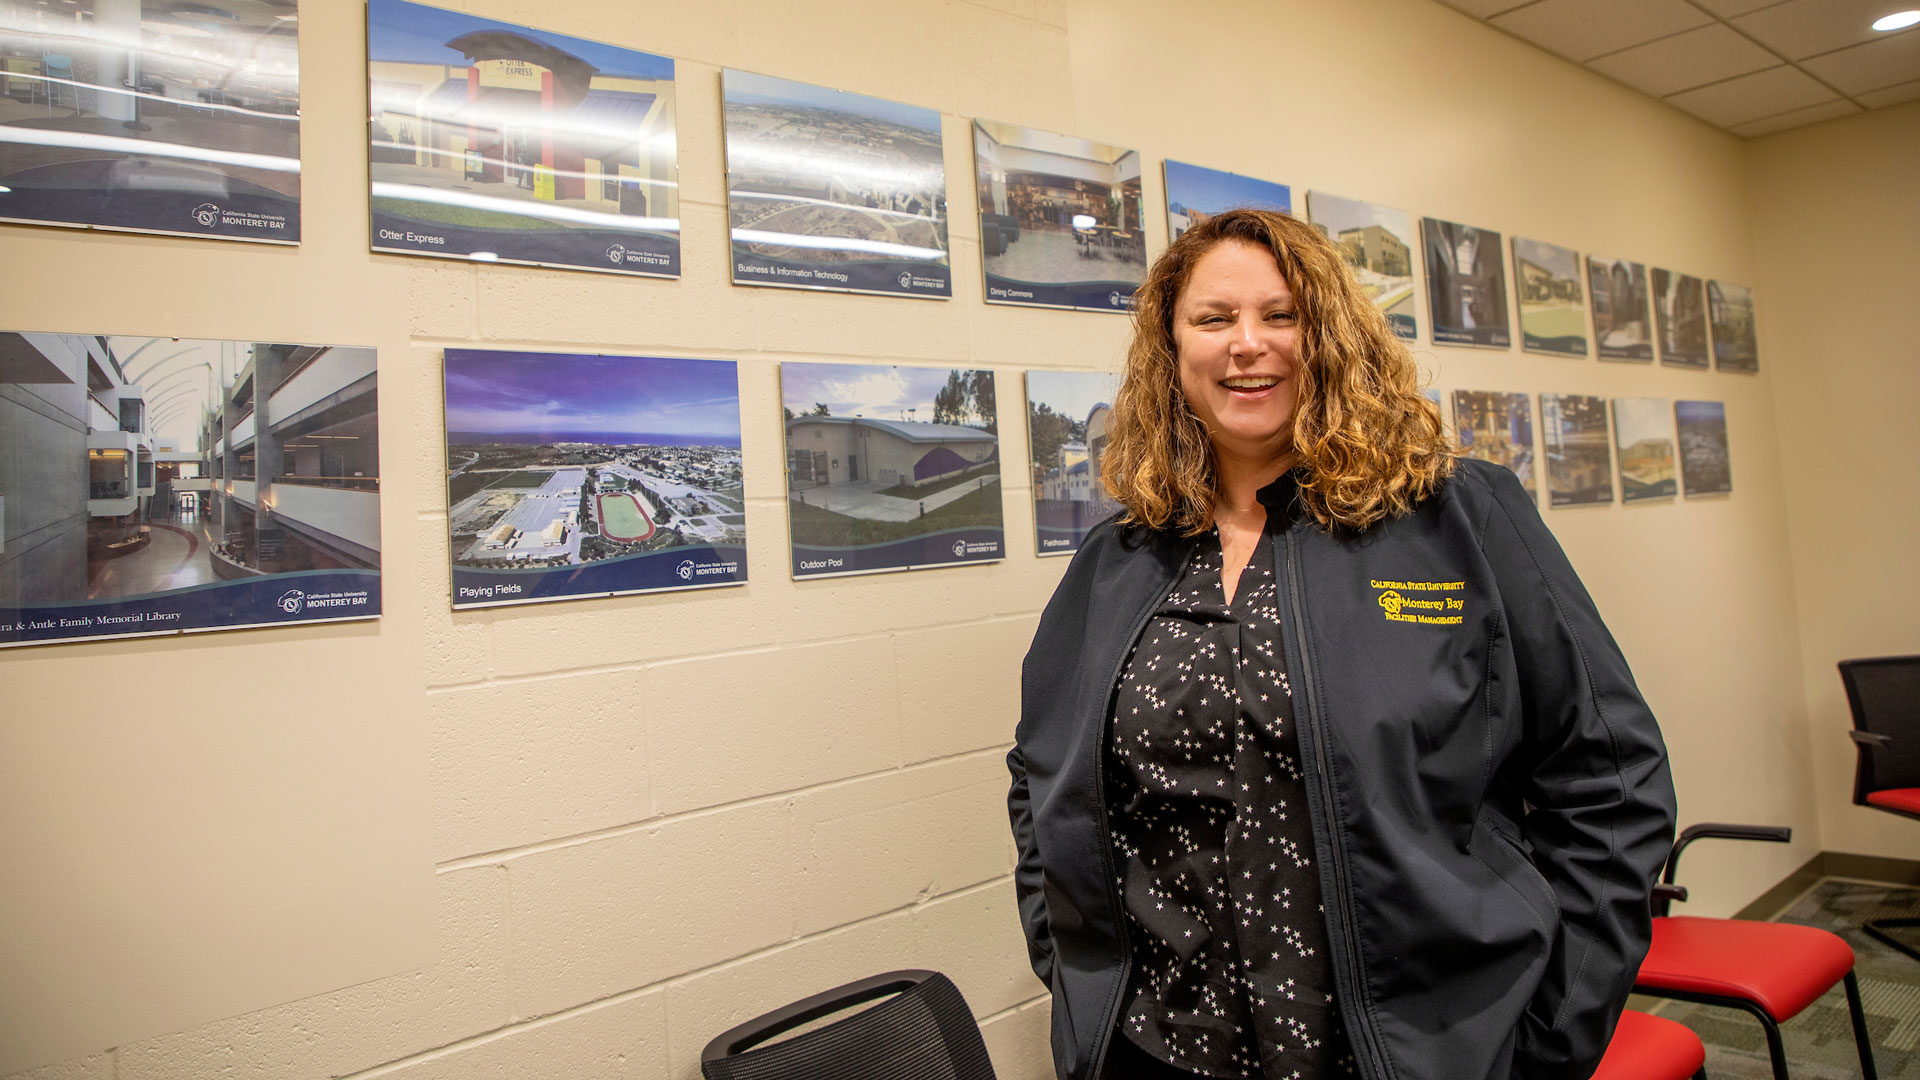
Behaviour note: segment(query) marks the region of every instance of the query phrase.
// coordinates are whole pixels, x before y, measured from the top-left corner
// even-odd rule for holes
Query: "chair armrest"
[[[1682,886],[1663,882],[1654,884],[1651,894],[1651,903],[1652,913],[1656,918],[1668,915],[1671,902],[1686,902],[1689,897],[1688,890]]]
[[[1790,842],[1792,832],[1790,827],[1745,825],[1718,823],[1700,823],[1682,830],[1671,851],[1662,878],[1662,883],[1673,884],[1677,871],[1677,865],[1684,848],[1696,839],[1715,838],[1778,842]]]
[[[933,970],[906,969],[881,974],[840,986],[811,996],[727,1030],[710,1041],[703,1050],[701,1059],[703,1064],[742,1052],[788,1031],[857,1004],[908,990],[937,975]]]
[[[1886,748],[1891,746],[1893,739],[1888,735],[1857,730],[1850,730],[1848,734],[1854,743],[1871,748]]]

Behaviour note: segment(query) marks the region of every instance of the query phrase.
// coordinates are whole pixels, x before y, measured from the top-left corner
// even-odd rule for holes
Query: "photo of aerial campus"
[[[446,350],[446,395],[449,534],[455,608],[745,582],[745,518],[737,377],[731,361],[574,354]]]
[[[1511,343],[1501,233],[1432,218],[1423,218],[1422,227],[1434,343],[1505,348]]]
[[[993,371],[852,364],[786,363],[780,368],[786,433],[788,501],[794,577],[826,576],[995,560],[1005,557],[996,390]]]
[[[1650,327],[1649,286],[1645,264],[1588,255],[1588,273],[1591,290],[1596,349],[1601,360],[1653,361],[1653,335]]]
[[[1291,189],[1286,185],[1166,159],[1163,167],[1170,239],[1176,239],[1189,228],[1227,210],[1246,208],[1292,213]]]
[[[1537,491],[1531,398],[1528,394],[1455,390],[1453,394],[1456,437],[1461,450],[1467,456],[1498,464],[1514,472],[1530,495]]]
[[[1584,358],[1587,354],[1585,290],[1581,278],[1578,253],[1571,249],[1516,236],[1513,240],[1516,292],[1518,298],[1523,351]]]
[[[1729,494],[1732,490],[1729,447],[1725,404],[1717,401],[1684,401],[1675,401],[1675,415],[1684,494],[1688,499]]]
[[[726,68],[723,83],[732,275],[734,283],[945,298],[951,295],[946,189],[940,115],[937,110]]]
[[[976,118],[973,129],[986,302],[1114,312],[1130,311],[1132,292],[1145,277],[1147,265],[1139,152],[1080,138]]]
[[[1365,201],[1345,198],[1320,191],[1310,191],[1306,199],[1310,222],[1339,248],[1364,292],[1382,308],[1397,335],[1406,340],[1417,340],[1418,330],[1411,247],[1413,243],[1410,217],[1403,211]]]
[[[1091,528],[1120,508],[1105,491],[1102,464],[1119,376],[1112,373],[1031,370],[1026,373],[1028,427],[1038,555],[1066,555],[1076,551]]]

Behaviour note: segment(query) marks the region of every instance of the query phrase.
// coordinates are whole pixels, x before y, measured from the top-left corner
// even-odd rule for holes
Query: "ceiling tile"
[[[1715,23],[1593,60],[1587,67],[1657,97],[1779,65],[1779,58],[1722,24]]]
[[[1768,134],[1817,122],[1854,114],[1864,111],[1851,102],[1841,99],[1804,109],[1796,110],[1729,128],[1732,133],[1744,137],[1751,137]]]
[[[1692,0],[1699,6],[1722,18],[1730,18],[1784,2],[1784,0]]]
[[[1544,0],[1488,20],[1492,25],[1565,57],[1580,62],[1711,22],[1713,18],[1684,0]]]
[[[1531,2],[1533,0],[1439,0],[1440,3],[1480,19],[1519,7]]]
[[[1855,95],[1856,100],[1870,108],[1880,108],[1913,100],[1920,99],[1920,79],[1879,90]]]
[[[1667,102],[1718,126],[1730,127],[1836,99],[1837,95],[1800,70],[1784,65],[1668,97]]]
[[[1909,5],[1902,0],[1789,0],[1783,3],[1731,19],[1733,26],[1790,59],[1796,60],[1871,40],[1879,35],[1870,26],[1875,19]]]
[[[1806,59],[1798,65],[1843,92],[1853,94],[1881,89],[1920,78],[1920,28],[1882,37],[1864,44]]]

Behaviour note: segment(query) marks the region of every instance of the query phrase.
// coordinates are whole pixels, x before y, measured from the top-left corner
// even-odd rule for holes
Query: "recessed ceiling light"
[[[1879,31],[1890,31],[1900,29],[1920,23],[1920,10],[1907,10],[1885,16],[1875,21],[1872,25],[1872,29]]]

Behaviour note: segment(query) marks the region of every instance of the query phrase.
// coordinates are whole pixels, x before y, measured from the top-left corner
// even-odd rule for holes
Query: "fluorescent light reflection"
[[[379,181],[371,183],[372,196],[482,210],[591,226],[633,231],[679,232],[680,226],[677,218],[628,216],[553,205],[537,201],[500,198],[458,191]]]
[[[610,180],[625,184],[629,183],[657,187],[678,188],[677,182],[640,177],[632,177],[614,174],[555,169],[539,166],[554,175],[579,178],[593,181]],[[371,145],[377,147],[465,160],[466,154],[459,152],[387,141],[373,141]],[[509,162],[503,159],[483,157],[482,161],[508,169],[531,171],[538,166]]]
[[[499,256],[496,252],[488,251],[475,251],[468,253],[467,257],[472,260],[486,262],[494,262],[499,260]]]
[[[940,219],[936,217],[807,197],[754,191],[730,191],[729,197],[735,199],[755,199],[790,202],[817,205],[925,222],[936,225]]]
[[[71,87],[76,90],[91,90],[154,101],[185,109],[227,112],[296,124],[300,121],[297,115],[261,111],[230,105],[172,98],[156,94],[103,84],[56,78],[37,74],[8,72],[5,78],[30,80]]]
[[[298,158],[213,149],[152,140],[45,129],[23,128],[0,124],[0,142],[124,153],[132,155],[177,158],[296,174],[301,170]]]
[[[1873,30],[1883,32],[1906,28],[1920,22],[1920,10],[1907,10],[1885,16],[1875,21],[1872,25]]]
[[[946,259],[947,253],[939,249],[870,240],[784,233],[745,229],[732,229],[731,234],[735,242],[813,249],[849,251],[895,257],[942,261]]]

